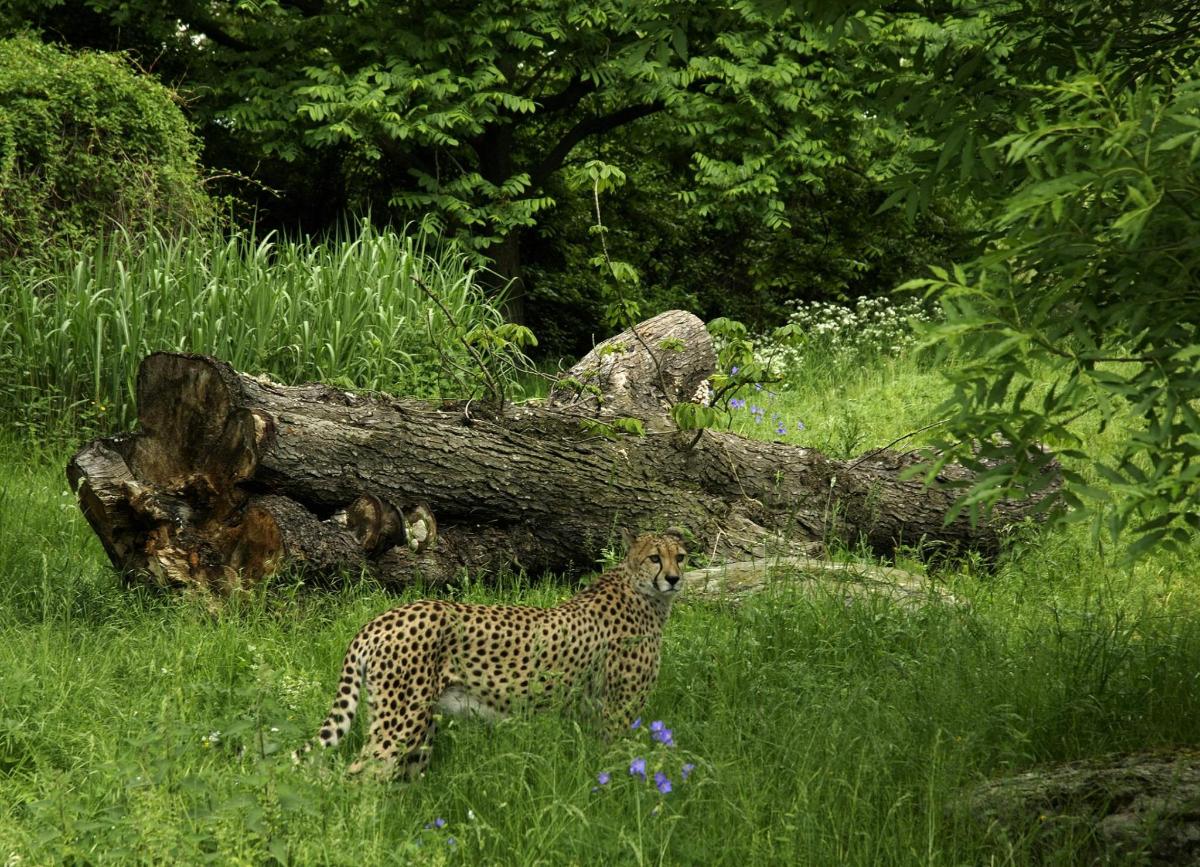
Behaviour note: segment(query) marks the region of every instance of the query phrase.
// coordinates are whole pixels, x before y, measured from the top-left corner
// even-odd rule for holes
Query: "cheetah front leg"
[[[602,706],[603,728],[606,739],[611,740],[621,735],[628,730],[644,706],[649,690],[635,680],[626,676],[620,669],[620,662],[610,656],[605,665],[605,679]]]

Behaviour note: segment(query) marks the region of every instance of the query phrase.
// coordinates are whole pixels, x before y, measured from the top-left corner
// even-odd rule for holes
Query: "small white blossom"
[[[901,354],[915,344],[918,326],[934,320],[919,298],[898,303],[889,297],[859,298],[852,307],[823,301],[809,302],[798,300],[788,303],[793,309],[788,318],[788,324],[795,326],[808,337],[798,345],[776,346],[769,339],[758,341],[761,362],[771,361],[776,374],[798,369],[803,365],[806,354],[850,362],[864,355]]]

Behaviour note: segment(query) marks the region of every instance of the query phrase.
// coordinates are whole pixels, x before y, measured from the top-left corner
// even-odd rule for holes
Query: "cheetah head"
[[[626,529],[622,534],[628,550],[623,564],[635,589],[646,596],[671,598],[682,589],[682,573],[687,556],[686,544],[682,530],[672,527],[660,533],[644,533],[635,537]]]

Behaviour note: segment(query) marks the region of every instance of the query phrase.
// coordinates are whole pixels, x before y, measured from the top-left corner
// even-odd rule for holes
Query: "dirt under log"
[[[223,362],[202,356],[156,352],[143,360],[138,377],[139,431],[86,444],[67,466],[82,508],[117,569],[136,579],[226,593],[288,566],[317,581],[366,569],[388,584],[449,582],[465,570],[484,576],[508,567],[569,572],[592,567],[617,527],[685,526],[695,535],[695,547],[719,558],[740,559],[771,546],[784,551],[836,536],[886,554],[902,543],[997,551],[1004,526],[1032,512],[1034,501],[1002,504],[987,523],[973,527],[964,515],[945,523],[955,492],[899,477],[912,459],[888,453],[849,463],[779,442],[752,441],[723,431],[678,432],[670,421],[670,406],[690,399],[714,368],[715,356],[704,325],[693,315],[672,310],[604,343],[560,379],[547,401],[506,406],[502,414],[472,401],[432,403],[353,393],[323,385],[286,386],[238,372]],[[647,435],[598,436],[594,422],[632,415],[644,421]],[[951,467],[944,478],[961,477],[966,471]]]

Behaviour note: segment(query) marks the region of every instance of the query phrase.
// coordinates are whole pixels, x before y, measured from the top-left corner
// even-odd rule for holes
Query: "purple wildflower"
[[[740,409],[745,407],[746,403],[745,399],[737,398],[732,398],[729,402],[730,408],[735,409]]]
[[[665,723],[661,720],[651,721],[649,728],[650,732],[658,732],[662,731],[665,727]]]
[[[674,747],[673,734],[671,729],[667,728],[663,728],[653,734],[654,739],[669,747]]]
[[[443,828],[447,824],[445,819],[439,817],[434,820],[433,824],[434,828],[439,829]]]
[[[736,375],[739,371],[739,367],[737,366],[733,366],[730,371],[731,376],[732,375]]]
[[[655,773],[654,778],[655,783],[658,790],[661,794],[666,794],[672,792],[672,784],[666,774],[660,771]]]
[[[640,776],[643,781],[646,779],[646,761],[642,758],[635,758],[631,763],[629,769],[630,775],[636,776]]]
[[[801,421],[797,421],[796,426],[797,431],[800,432],[804,431],[806,428],[805,424]]]
[[[635,730],[639,728],[642,722],[642,718],[639,716],[634,720],[630,726],[630,730]]]
[[[598,783],[601,785],[607,785],[610,781],[611,777],[608,772],[600,772],[597,777]]]
[[[781,421],[776,428],[776,433],[781,436],[786,435],[786,428]]]
[[[449,837],[447,840],[447,846],[454,846],[458,843],[454,837]]]
[[[681,768],[681,777],[685,782],[695,767],[694,763],[684,763]]]

